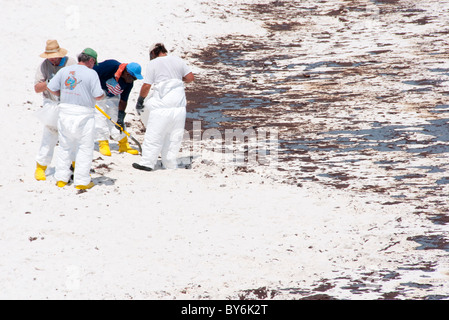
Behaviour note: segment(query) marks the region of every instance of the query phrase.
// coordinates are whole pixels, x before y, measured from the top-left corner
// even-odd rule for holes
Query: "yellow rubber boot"
[[[111,156],[111,153],[108,141],[106,140],[102,140],[104,141],[99,141],[99,149],[100,153],[104,155],[105,156]]]
[[[84,190],[92,188],[95,184],[91,181],[88,185],[78,185],[74,188],[81,190]]]
[[[38,163],[37,163],[36,167],[35,176],[36,180],[41,181],[47,180],[46,179],[46,177],[45,172],[47,168],[47,166],[43,166]]]
[[[61,188],[67,185],[68,183],[69,182],[61,181],[57,181],[56,185]]]
[[[139,151],[131,148],[128,142],[128,138],[126,137],[122,139],[118,142],[119,144],[119,152],[121,153],[126,152],[134,155],[138,155],[139,153]]]

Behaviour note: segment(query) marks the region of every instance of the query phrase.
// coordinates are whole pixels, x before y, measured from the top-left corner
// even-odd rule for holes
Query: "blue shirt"
[[[109,84],[113,78],[115,80],[115,74],[119,68],[119,66],[122,64],[116,60],[110,59],[111,60],[106,60],[93,67],[93,68],[97,73],[100,79],[101,88],[106,91],[106,95],[110,97],[114,96],[117,94],[111,93],[106,83],[109,79]],[[133,87],[133,83],[126,83],[123,78],[119,78],[118,84],[123,91],[120,95],[120,99],[124,101],[128,101],[129,95]]]

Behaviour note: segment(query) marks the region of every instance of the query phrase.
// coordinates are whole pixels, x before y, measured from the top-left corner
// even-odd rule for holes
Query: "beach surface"
[[[449,244],[448,231],[449,150],[447,88],[449,79],[448,48],[448,1],[308,1],[235,0],[145,1],[79,1],[74,5],[63,5],[56,1],[24,2],[5,2],[1,11],[4,72],[0,78],[3,143],[0,188],[0,299],[208,299],[263,299],[272,300],[327,299],[367,300],[388,299],[449,300]],[[185,139],[177,170],[136,171],[131,165],[141,157],[118,153],[118,144],[111,141],[112,157],[101,156],[96,145],[92,170],[93,188],[83,192],[70,185],[59,189],[54,178],[54,162],[47,170],[47,181],[34,180],[35,160],[41,139],[42,125],[34,114],[42,105],[42,95],[34,93],[34,76],[47,39],[56,39],[74,59],[86,46],[96,49],[100,61],[111,59],[148,65],[148,46],[161,40],[170,52],[188,61],[197,80],[186,86],[188,109]],[[127,130],[142,144],[145,129],[134,108],[142,82],[136,80],[127,108]]]

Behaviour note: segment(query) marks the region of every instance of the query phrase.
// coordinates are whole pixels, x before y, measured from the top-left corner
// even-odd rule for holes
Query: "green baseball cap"
[[[87,55],[95,59],[95,64],[98,65],[97,58],[97,52],[94,50],[90,48],[87,48],[83,50],[82,53]]]

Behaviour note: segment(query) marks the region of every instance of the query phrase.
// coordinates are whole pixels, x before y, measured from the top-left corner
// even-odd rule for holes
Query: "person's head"
[[[149,52],[150,56],[150,60],[152,60],[162,55],[164,55],[168,52],[165,47],[164,44],[159,42],[160,43],[155,43],[150,46]]]
[[[58,40],[47,40],[45,50],[45,52],[41,54],[40,53],[40,57],[48,59],[50,63],[51,63],[56,66],[60,64],[62,58],[64,58],[67,53],[66,49],[60,47],[57,41]]]
[[[137,63],[132,62],[132,63],[127,64],[126,68],[125,69],[122,74],[123,79],[124,77],[125,82],[130,83],[138,79],[143,79],[143,77],[141,74],[141,66]]]
[[[85,48],[78,56],[78,62],[85,65],[90,68],[94,68],[92,67],[97,64],[97,52],[94,50],[90,48]]]
[[[59,66],[59,65],[61,62],[62,58],[48,58],[48,59],[51,64],[55,66]]]

